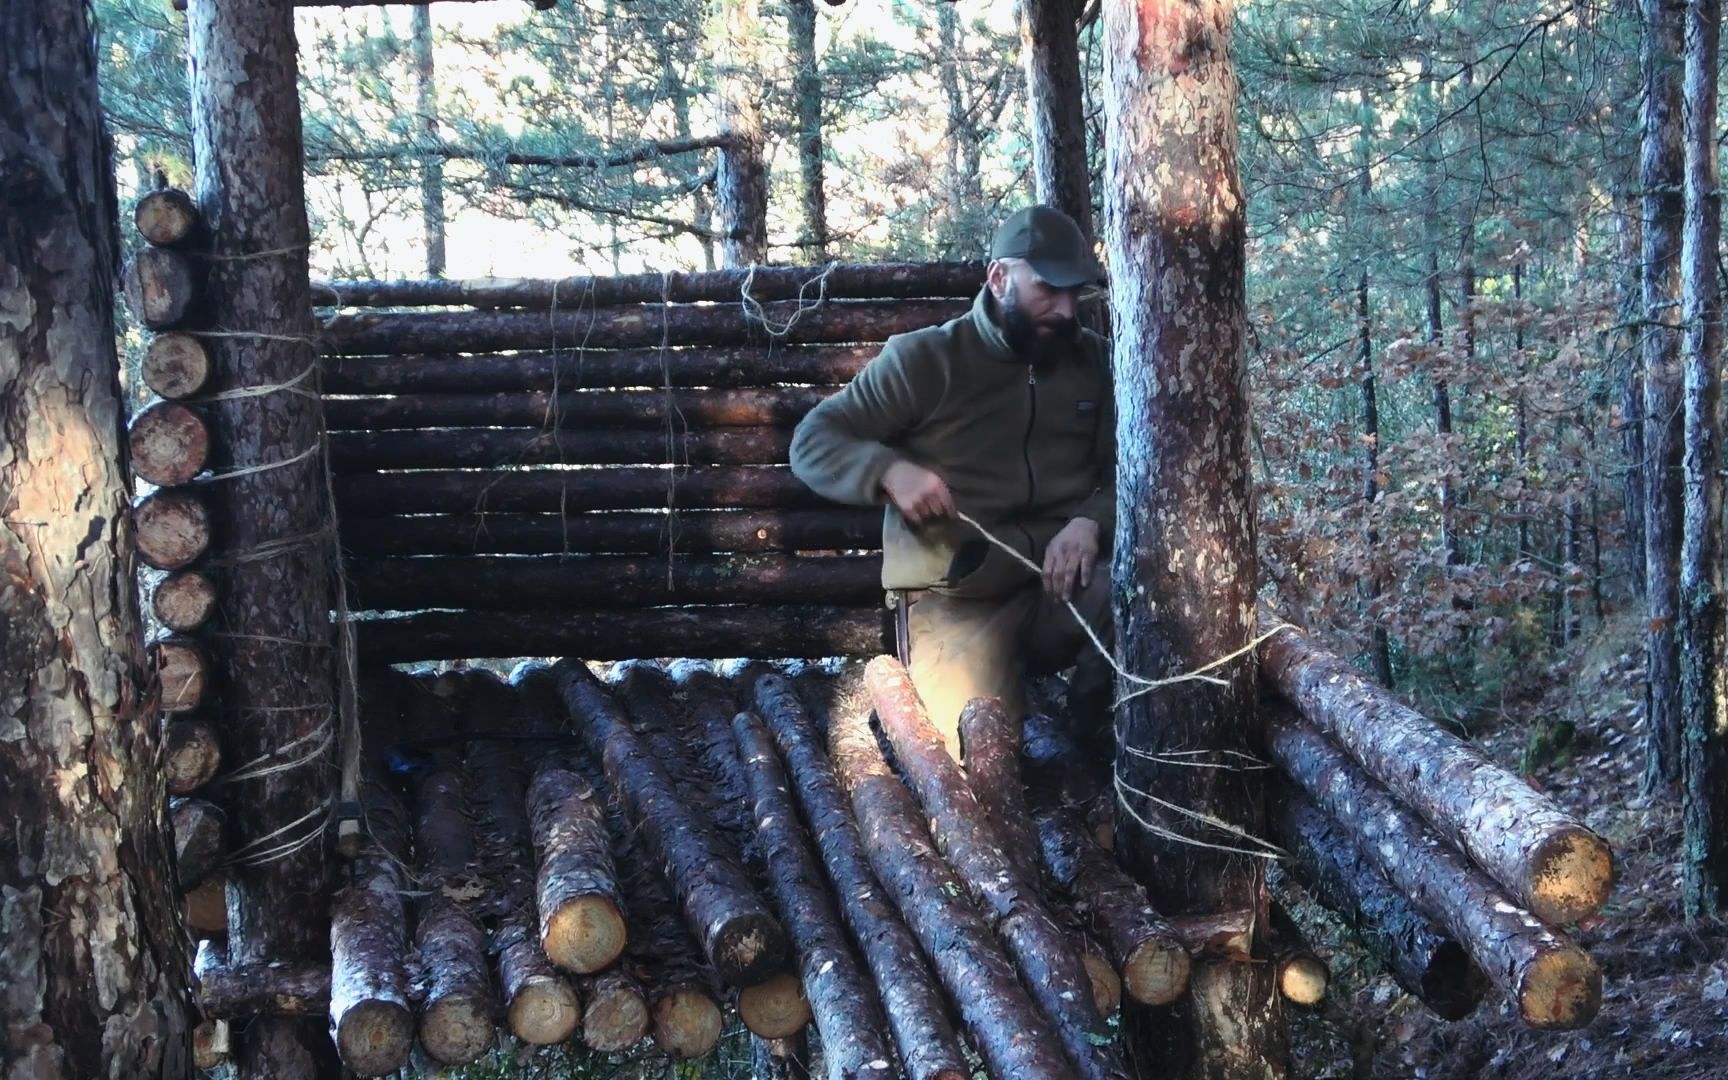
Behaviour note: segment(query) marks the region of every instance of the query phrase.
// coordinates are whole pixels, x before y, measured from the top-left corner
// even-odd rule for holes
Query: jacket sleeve
[[[1103,546],[1108,547],[1114,531],[1116,504],[1116,418],[1113,381],[1110,372],[1110,359],[1107,347],[1101,350],[1100,362],[1104,373],[1104,401],[1094,446],[1093,464],[1097,471],[1097,487],[1093,494],[1083,501],[1074,516],[1087,518],[1098,523]]]
[[[880,485],[887,468],[904,457],[892,446],[920,424],[934,406],[939,388],[923,385],[912,359],[913,351],[891,340],[880,355],[864,368],[841,392],[820,403],[798,424],[790,449],[790,464],[795,475],[819,495],[838,502],[856,505],[879,505],[885,500]]]

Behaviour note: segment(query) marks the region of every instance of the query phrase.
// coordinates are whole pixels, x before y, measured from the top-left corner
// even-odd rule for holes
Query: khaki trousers
[[[909,672],[935,726],[959,760],[958,720],[961,710],[975,696],[1001,697],[1017,726],[1025,713],[1022,681],[1025,675],[1053,673],[1074,665],[1069,692],[1071,712],[1098,711],[1108,700],[1112,672],[1065,605],[1045,592],[1040,582],[1036,581],[1004,597],[990,600],[961,598],[928,591],[919,594],[908,605]],[[1090,585],[1075,594],[1074,603],[1108,649],[1114,647],[1108,565],[1096,568]],[[1078,723],[1104,723],[1106,718],[1074,716]]]

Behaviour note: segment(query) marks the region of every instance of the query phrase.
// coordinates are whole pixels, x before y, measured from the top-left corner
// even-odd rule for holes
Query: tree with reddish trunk
[[[134,590],[129,483],[124,471],[124,410],[113,337],[116,247],[113,177],[97,90],[97,61],[85,4],[8,4],[0,9],[0,162],[6,212],[0,216],[0,428],[0,573],[8,597],[0,609],[0,813],[7,823],[0,886],[0,1075],[178,1077],[191,1072],[186,949],[175,907],[157,734]]]
[[[1123,659],[1129,669],[1154,678],[1190,670],[1242,651],[1254,633],[1255,551],[1249,468],[1244,327],[1245,211],[1237,164],[1236,78],[1229,44],[1235,5],[1228,0],[1195,0],[1184,3],[1105,3],[1108,204],[1106,218],[1119,427],[1116,620]],[[1118,853],[1166,916],[1210,916],[1249,910],[1263,926],[1268,902],[1262,858],[1220,848],[1255,851],[1264,816],[1263,783],[1252,770],[1175,767],[1158,760],[1168,750],[1250,753],[1256,741],[1255,662],[1249,654],[1212,671],[1226,685],[1188,684],[1139,696],[1117,707]],[[1194,1077],[1275,1077],[1287,1071],[1285,1037],[1272,965],[1206,959],[1193,964],[1189,996],[1164,1016],[1129,1010],[1129,1051],[1146,1071]],[[1206,825],[1189,815],[1205,815],[1225,828]]]

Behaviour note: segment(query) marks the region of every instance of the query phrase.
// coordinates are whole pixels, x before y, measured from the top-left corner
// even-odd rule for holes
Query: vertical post
[[[1254,629],[1256,573],[1244,348],[1245,212],[1237,165],[1236,84],[1230,48],[1232,0],[1109,0],[1105,3],[1107,154],[1106,243],[1111,281],[1118,436],[1118,512],[1113,573],[1117,627],[1127,668],[1153,678],[1181,673],[1246,649]],[[1261,774],[1240,769],[1175,767],[1157,760],[1164,751],[1213,751],[1222,765],[1257,743],[1256,666],[1250,651],[1214,671],[1227,685],[1188,683],[1135,697],[1116,711],[1117,844],[1125,864],[1148,888],[1158,909],[1173,916],[1245,913],[1255,927],[1265,926],[1268,909],[1264,860],[1249,854],[1265,823]],[[1231,1078],[1283,1076],[1287,1070],[1285,1038],[1272,964],[1196,961],[1187,999],[1155,1018],[1142,1009],[1130,1016],[1129,1052],[1146,1075]],[[1226,824],[1222,830],[1166,808],[1169,804]]]
[[[766,138],[760,98],[761,86],[759,0],[722,0],[718,41],[720,109],[721,129],[728,141],[719,151],[715,204],[723,231],[722,262],[728,268],[760,264],[766,260],[768,183],[765,155]]]
[[[327,559],[331,541],[321,446],[321,403],[315,392],[317,355],[307,270],[308,227],[304,199],[300,109],[292,0],[192,0],[188,13],[198,200],[212,235],[209,286],[210,321],[221,333],[207,339],[219,390],[251,390],[250,395],[217,400],[210,411],[214,466],[222,479],[208,486],[219,537],[219,610],[213,642],[226,682],[222,715],[240,772],[254,777],[229,784],[236,844],[229,896],[229,957],[234,963],[321,960],[327,956],[329,931],[324,834],[331,802],[331,747],[336,726]],[[334,1075],[334,1053],[323,1022],[264,1018],[248,1026],[238,1055],[241,1074],[282,1078]]]
[[[1020,23],[1022,59],[1025,68],[1032,133],[1034,173],[1038,201],[1066,212],[1079,226],[1089,241],[1093,236],[1092,207],[1087,160],[1077,23],[1078,5],[1071,0],[1022,0]]]
[[[186,957],[172,891],[157,731],[136,600],[124,410],[113,329],[116,251],[114,178],[97,86],[97,58],[85,3],[0,5],[0,172],[5,175],[5,211],[0,216],[0,568],[0,687],[0,965],[0,1076],[180,1077],[191,1073]]]

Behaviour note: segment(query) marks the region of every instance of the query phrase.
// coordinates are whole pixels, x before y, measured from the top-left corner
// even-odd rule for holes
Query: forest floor
[[[1476,721],[1474,734],[1499,762],[1521,773],[1607,839],[1615,851],[1618,878],[1614,894],[1600,915],[1574,929],[1574,939],[1596,959],[1603,971],[1603,1005],[1594,1023],[1577,1032],[1542,1032],[1525,1027],[1510,1004],[1492,991],[1474,1015],[1453,1024],[1439,1020],[1385,977],[1366,970],[1364,956],[1342,939],[1332,943],[1333,986],[1324,1011],[1290,1016],[1298,1076],[1306,1078],[1417,1078],[1439,1080],[1587,1077],[1693,1078],[1728,1077],[1728,925],[1687,923],[1682,913],[1678,867],[1681,827],[1678,802],[1642,793],[1643,731],[1641,624],[1621,619],[1582,641],[1545,670],[1529,671],[1519,685],[1508,686],[1494,717]]]

